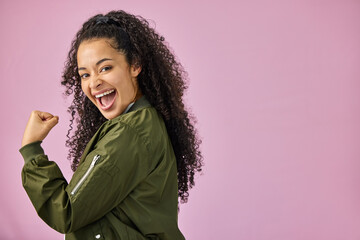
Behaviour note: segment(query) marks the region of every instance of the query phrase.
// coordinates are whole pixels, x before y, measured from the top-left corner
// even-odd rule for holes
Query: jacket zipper
[[[82,177],[78,183],[76,185],[71,192],[71,195],[75,195],[76,193],[79,189],[88,176],[91,172],[97,162],[100,157],[100,155],[95,155],[89,167],[86,172]]]

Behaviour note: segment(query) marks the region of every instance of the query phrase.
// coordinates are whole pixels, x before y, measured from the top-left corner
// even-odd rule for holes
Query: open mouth
[[[115,89],[113,89],[108,91],[107,91],[103,93],[96,95],[95,96],[96,99],[99,105],[102,110],[106,110],[110,109],[113,104],[114,103],[116,98],[116,94]]]

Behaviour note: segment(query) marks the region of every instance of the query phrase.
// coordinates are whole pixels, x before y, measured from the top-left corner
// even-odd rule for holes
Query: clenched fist
[[[30,117],[26,126],[22,141],[22,147],[28,144],[37,141],[43,141],[50,131],[58,122],[59,117],[46,112],[36,111],[32,111]]]

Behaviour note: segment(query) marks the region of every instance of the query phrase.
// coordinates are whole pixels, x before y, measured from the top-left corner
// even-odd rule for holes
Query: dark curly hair
[[[202,171],[203,159],[199,146],[201,142],[194,127],[195,120],[185,108],[182,97],[187,87],[187,74],[183,68],[169,48],[163,37],[150,27],[148,21],[141,17],[132,15],[123,11],[111,11],[105,15],[99,14],[90,18],[77,33],[72,43],[65,65],[61,84],[66,87],[65,95],[74,97],[72,103],[68,110],[71,115],[70,126],[67,136],[66,146],[70,148],[68,158],[72,162],[71,169],[75,171],[87,143],[99,128],[106,120],[94,104],[86,97],[81,88],[81,79],[78,73],[77,62],[77,51],[80,44],[86,40],[103,38],[112,40],[116,44],[115,49],[124,54],[129,64],[141,66],[142,70],[137,78],[140,90],[147,98],[152,105],[160,114],[164,120],[175,154],[177,162],[178,196],[182,203],[187,202],[190,188],[194,187],[194,173]]]

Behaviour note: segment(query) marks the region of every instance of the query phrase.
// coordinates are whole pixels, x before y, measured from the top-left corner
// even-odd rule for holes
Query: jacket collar
[[[144,95],[136,101],[130,108],[127,113],[138,110],[139,109],[140,109],[151,106],[151,105],[147,99],[145,95]]]

